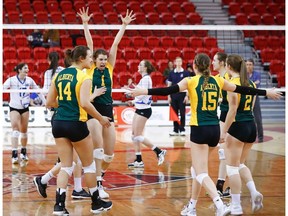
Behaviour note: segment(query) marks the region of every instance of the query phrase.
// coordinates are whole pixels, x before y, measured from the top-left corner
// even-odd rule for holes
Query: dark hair
[[[252,58],[246,59],[245,63],[246,62],[251,62],[254,66],[254,60]]]
[[[98,49],[93,53],[93,57],[95,61],[96,60],[100,54],[105,55],[107,55],[108,57],[109,54],[106,50],[102,49]]]
[[[69,64],[68,68],[70,66],[72,62],[76,62],[76,63],[80,60],[81,56],[82,58],[86,58],[87,54],[87,50],[89,50],[90,49],[86,46],[85,46],[79,45],[81,46],[76,46],[73,50],[69,49],[68,48],[65,52],[65,60],[64,59],[65,67],[67,63],[68,65]],[[65,64],[65,61],[67,61],[66,62]]]
[[[144,62],[144,64],[147,69],[147,73],[150,74],[154,71],[155,71],[155,68],[149,60],[143,60]]]
[[[28,64],[24,63],[19,63],[18,65],[14,67],[14,72],[15,70],[17,74],[19,74],[19,70],[20,70],[26,65]]]
[[[231,67],[233,71],[238,72],[240,76],[240,80],[241,86],[249,86],[249,82],[247,74],[246,65],[245,61],[243,59],[240,55],[232,54],[227,56],[227,65],[229,65]]]
[[[59,54],[56,52],[50,52],[48,58],[51,62],[49,67],[48,70],[51,69],[52,69],[52,73],[51,77],[53,77],[55,73],[58,66],[59,58]]]
[[[219,62],[224,62],[224,67],[226,64],[227,54],[222,52],[218,52],[216,53],[217,57],[217,60],[218,58]]]
[[[211,60],[210,59],[208,55],[204,53],[200,53],[196,55],[194,59],[194,63],[197,67],[198,71],[203,75],[204,79],[204,81],[202,85],[202,97],[204,93],[204,92],[209,80],[211,72],[210,71]]]

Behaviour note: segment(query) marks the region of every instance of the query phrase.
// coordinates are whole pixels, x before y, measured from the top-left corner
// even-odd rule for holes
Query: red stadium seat
[[[143,12],[139,11],[141,12],[135,12],[135,16],[137,18],[133,21],[137,24],[147,24],[146,17],[146,16]]]
[[[107,24],[119,24],[119,20],[118,15],[116,12],[107,12],[105,16]]]
[[[203,47],[203,41],[201,37],[197,37],[193,36],[189,38],[189,41],[190,47],[195,49],[199,47]]]
[[[32,4],[35,12],[45,11],[45,5],[44,1],[38,0],[35,1],[34,0]]]
[[[152,30],[154,36],[159,37],[167,36],[166,35],[166,31],[162,30]]]
[[[150,74],[153,84],[153,86],[156,86],[163,83],[164,81],[164,77],[161,72],[157,71],[153,72],[152,71],[151,76]]]
[[[74,1],[73,5],[74,7],[75,12],[79,12],[81,10],[79,9],[86,8],[86,4],[84,0],[83,1],[81,0],[77,0],[79,1]],[[93,9],[92,11],[90,7],[89,10],[90,12],[94,12]]]
[[[35,70],[39,73],[43,73],[49,68],[49,64],[47,60],[43,60],[39,59],[41,60],[36,61],[35,68]]]
[[[285,69],[285,67],[282,61],[280,60],[279,60],[274,59],[270,61],[269,70],[271,74],[276,74],[281,71],[284,71]]]
[[[17,58],[23,60],[27,61],[25,60],[29,59],[30,61],[31,57],[31,51],[29,47],[19,47],[17,50]]]
[[[187,60],[190,61],[194,59],[196,54],[195,55],[195,50],[192,48],[188,47],[184,47],[182,50],[182,56],[183,60]]]
[[[142,9],[139,1],[129,1],[128,6],[129,9],[134,11],[135,13],[140,12],[142,12]]]
[[[217,40],[216,38],[212,37],[204,37],[203,39],[203,43],[204,47],[209,49],[212,48],[218,47]]]
[[[93,45],[94,48],[103,48],[104,46],[103,47],[102,37],[98,35],[92,35]]]
[[[274,25],[275,24],[274,20],[274,16],[268,13],[266,13],[262,15],[262,19],[261,19],[263,24],[266,25]]]
[[[281,60],[283,62],[285,62],[285,56],[286,52],[285,54],[285,49],[281,47],[281,48],[276,49],[275,52],[275,58]]]
[[[127,62],[123,59],[117,59],[115,65],[115,69],[114,67],[115,72],[120,71],[127,71]]]
[[[276,3],[272,2],[268,4],[266,8],[269,13],[275,16],[276,14],[281,13],[280,9],[280,5]]]
[[[142,47],[144,47],[146,45],[146,41],[143,37],[139,36],[134,36],[131,38],[133,47],[137,48]]]
[[[160,39],[158,37],[154,36],[148,36],[146,40],[147,41],[147,45],[150,49],[151,48],[159,47],[160,43]]]
[[[63,13],[70,11],[68,12],[74,12],[73,5],[71,1],[67,0],[61,0],[60,3],[60,7]]]
[[[18,34],[20,35],[16,35],[15,38],[15,43],[16,47],[24,47],[28,45],[27,36],[23,34]]]
[[[16,57],[12,59],[6,59],[4,62],[4,68],[3,72],[7,74],[9,74],[13,72],[15,67],[17,66],[18,62],[16,59]],[[16,50],[15,52],[15,57],[16,55]],[[4,58],[5,60],[5,57]]]
[[[76,15],[76,12],[75,14],[74,9],[72,13],[72,11],[65,11],[64,14],[64,20],[66,24],[77,24],[78,22]]]
[[[171,37],[167,36],[164,36],[160,38],[161,44],[162,47],[164,48],[173,47],[174,41],[175,40]]]
[[[19,1],[18,5],[20,10],[20,13],[21,11],[23,15],[23,12],[28,12],[26,11],[33,12],[34,12],[32,8],[31,7],[31,3],[28,1]]]
[[[40,24],[42,24],[49,23],[48,19],[48,15],[47,11],[39,11],[37,12],[36,13],[36,22]]]
[[[160,14],[160,16],[162,24],[174,24],[174,21],[172,13],[168,12],[164,12]]]
[[[40,59],[44,59],[47,60],[47,52],[45,48],[43,47],[35,47],[33,50],[33,58],[36,60]]]
[[[73,47],[72,38],[68,35],[60,35],[60,39],[61,47],[64,48],[68,48]]]
[[[102,1],[101,6],[103,12],[105,13],[110,12],[114,12],[113,3],[112,1],[104,1],[106,0]]]
[[[76,41],[76,45],[78,46],[81,45],[86,46],[87,45],[85,37],[77,37]]]
[[[173,17],[176,24],[180,25],[187,24],[186,14],[183,12],[176,12]]]
[[[154,24],[160,24],[160,21],[159,14],[155,12],[148,12],[147,15],[147,19],[148,23],[153,25]]]
[[[167,66],[168,62],[168,59],[164,58],[166,59],[160,59],[157,61],[156,62],[158,69],[158,71],[164,71]],[[172,61],[175,59],[171,59]]]
[[[98,2],[93,1],[89,1],[87,4],[88,8],[89,6],[89,11],[93,12],[93,14],[97,12],[100,12],[100,7]]]
[[[135,49],[131,47],[127,47],[122,50],[123,54],[123,56],[126,60],[135,59],[136,59],[137,52],[136,49]]]
[[[172,1],[168,3],[168,7],[170,12],[172,13],[183,12],[181,8],[181,6],[179,2],[175,1]]]
[[[285,15],[281,13],[279,13],[275,15],[275,23],[278,25],[285,25]]]
[[[3,59],[5,60],[10,59],[15,60],[17,56],[17,52],[15,47],[7,47],[3,49]]]
[[[93,19],[93,23],[96,24],[101,24],[105,23],[105,20],[104,13],[100,11],[96,11],[98,12],[93,12],[93,17],[92,15]]]
[[[59,11],[59,3],[55,0],[49,0],[46,2],[46,6],[48,10],[49,13],[50,11],[50,14],[53,12]]]
[[[269,47],[273,49],[276,49],[281,47],[281,42],[279,37],[277,36],[272,36],[272,35],[268,37],[267,40],[267,44],[269,44]]]
[[[255,36],[253,40],[254,47],[256,50],[260,50],[266,48],[267,46],[267,38],[264,36]]]
[[[105,49],[110,49],[110,48],[112,45],[114,41],[114,37],[112,36],[104,36],[103,39],[103,44]]]
[[[144,37],[148,37],[153,35],[153,34],[152,30],[138,30],[140,36]]]
[[[13,46],[14,42],[14,40],[12,36],[8,34],[3,34],[3,47],[8,47]]]
[[[150,59],[151,57],[151,50],[149,48],[145,47],[140,47],[139,49],[138,47],[137,54],[138,58],[141,59]]]
[[[151,2],[147,1],[143,1],[141,5],[141,7],[144,13],[155,12],[154,9],[154,4]]]
[[[120,72],[118,73],[119,81],[120,86],[122,86],[126,85],[129,78],[133,78],[132,77],[131,73],[124,71],[126,72]]]
[[[242,13],[246,14],[247,15],[252,14],[250,13],[254,13],[254,8],[252,3],[248,2],[244,2],[243,4],[242,2],[241,9]]]
[[[132,77],[135,83],[139,83],[139,81],[140,81],[142,77],[140,73],[136,72],[134,72]]]
[[[231,2],[229,3],[228,12],[230,16],[235,16],[236,14],[241,12],[240,6],[242,6],[237,2]]]
[[[285,82],[286,77],[285,79],[286,76],[284,71],[282,71],[282,73],[277,74],[278,87],[285,87],[286,83]]]
[[[238,13],[237,12],[235,21],[237,25],[248,25],[249,23],[248,19],[246,14],[242,13]]]
[[[254,8],[255,12],[259,14],[259,15],[263,15],[261,14],[267,13],[266,8],[266,4],[265,4],[261,2],[257,2],[259,3],[255,3]]]
[[[211,57],[210,54],[211,56],[210,51],[210,50],[206,48],[196,48],[195,52],[196,54],[203,53],[207,54],[210,58]]]
[[[119,48],[122,49],[128,47],[132,46],[131,45],[131,41],[130,37],[126,36],[123,36],[119,44]]]
[[[179,36],[174,38],[174,42],[175,46],[179,48],[183,48],[188,46],[189,41],[187,37]]]
[[[264,48],[266,49],[262,49],[260,55],[261,55],[262,63],[268,63],[272,60],[275,59],[275,51],[270,48]]]
[[[194,24],[201,24],[202,22],[202,17],[196,12],[190,12],[187,17],[188,22],[193,25]]]
[[[62,12],[58,11],[54,11],[50,12],[50,17],[51,23],[56,24],[62,24],[63,22],[62,16]]]
[[[34,18],[34,12],[30,11],[25,11],[23,12],[22,13],[22,23],[27,24],[31,24],[35,23]]]
[[[117,13],[121,13],[126,12],[127,8],[127,3],[123,1],[117,1],[114,3],[114,7]]]
[[[17,7],[17,1],[13,0],[6,0],[4,6],[4,7],[7,13],[8,12],[15,11]]]
[[[195,12],[195,7],[193,3],[191,2],[186,1],[181,3],[181,8],[184,13],[185,13]]]
[[[252,13],[248,15],[248,19],[250,23],[250,24],[255,25],[260,25],[261,23],[261,16],[259,14],[255,13]]]
[[[167,59],[176,59],[174,58],[179,57],[181,56],[181,52],[178,48],[172,47],[168,47],[166,53]]]
[[[162,1],[157,1],[154,6],[156,10],[160,15],[160,13],[164,13],[169,12],[170,14],[168,7],[167,8],[167,3]]]
[[[128,69],[127,67],[128,71],[133,71],[131,72],[135,71],[134,72],[138,71],[138,66],[140,62],[140,60],[136,59],[131,59],[127,61]]]

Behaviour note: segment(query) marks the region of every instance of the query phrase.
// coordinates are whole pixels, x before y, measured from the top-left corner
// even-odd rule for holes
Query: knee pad
[[[27,138],[27,133],[20,133],[20,138]]]
[[[96,148],[98,149],[94,149],[93,152],[93,157],[97,159],[102,160],[104,156],[104,149],[102,148]]]
[[[85,167],[83,167],[83,172],[86,173],[96,173],[96,168],[95,161],[93,161],[89,166]]]
[[[194,170],[193,166],[191,166],[191,175],[192,179],[195,179],[197,175],[196,176],[195,168]]]
[[[18,138],[20,134],[20,132],[16,130],[13,130],[12,133],[12,137],[14,138]]]
[[[239,171],[243,168],[248,167],[244,164],[240,164],[239,167]]]
[[[220,148],[218,151],[219,160],[225,160],[226,158],[225,157],[225,153],[224,149]]]
[[[74,164],[70,167],[61,167],[61,170],[65,171],[69,176],[70,177],[71,177],[74,169]]]
[[[239,174],[239,167],[226,165],[227,176],[230,177],[230,176]]]
[[[204,179],[204,178],[208,177],[208,174],[206,173],[202,173],[196,176],[196,180],[200,183],[201,186],[202,184],[202,183]]]
[[[115,154],[111,155],[104,154],[103,159],[106,163],[111,163],[113,161],[114,155]]]
[[[145,138],[144,136],[140,135],[138,136],[134,136],[132,137],[132,141],[137,142],[143,142]]]

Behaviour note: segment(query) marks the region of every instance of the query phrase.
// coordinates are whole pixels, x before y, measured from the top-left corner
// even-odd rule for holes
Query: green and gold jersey
[[[238,104],[237,112],[235,117],[235,121],[238,122],[250,121],[254,119],[253,114],[253,100],[254,96],[252,95],[245,95],[237,94],[238,98],[239,106]],[[237,78],[231,78],[230,81],[232,83],[241,86],[240,77],[235,77]],[[255,84],[250,80],[249,79],[250,86],[248,87],[252,87],[255,88]]]
[[[204,80],[204,76],[197,75],[193,77],[187,77],[189,97],[190,97],[191,114],[190,125],[196,126],[213,125],[219,125],[219,120],[217,116],[217,109],[219,97],[224,84],[224,80],[222,77],[218,77],[210,76],[209,80],[204,92],[203,91],[202,87]]]
[[[221,90],[220,98],[222,98],[222,100],[220,104],[220,109],[221,111],[225,111],[228,112],[229,107],[227,99],[227,91],[223,90]],[[227,72],[225,73],[223,78],[228,81],[230,80],[229,74]],[[218,74],[214,77],[220,77],[220,74]]]
[[[98,88],[106,86],[106,92],[102,95],[99,96],[95,98],[93,102],[95,103],[106,104],[113,104],[112,93],[113,68],[112,66],[108,61],[107,65],[103,71],[102,71],[97,68],[96,67],[95,62],[93,65],[90,69],[86,70],[86,74],[92,79],[92,90],[93,92],[96,85],[97,87]]]
[[[63,70],[56,75],[53,81],[57,90],[58,94],[58,107],[54,118],[55,120],[74,121],[80,121],[84,122],[87,121],[87,114],[85,110],[81,107],[79,103],[80,97],[80,89],[82,84],[85,80],[90,79],[82,70],[72,67]]]

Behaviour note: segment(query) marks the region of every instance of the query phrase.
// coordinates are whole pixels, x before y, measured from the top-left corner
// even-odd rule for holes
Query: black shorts
[[[29,112],[29,107],[22,109],[17,109],[9,106],[10,110],[10,113],[12,111],[16,111],[21,115],[26,112]]]
[[[137,113],[139,115],[144,117],[148,119],[151,117],[152,113],[152,109],[150,108],[146,108],[148,109],[136,109],[135,113]]]
[[[110,122],[114,122],[113,108],[112,104],[106,105],[107,104],[92,103],[96,110],[103,116],[109,117],[111,118]],[[88,114],[88,119],[92,119],[93,117],[89,115]]]
[[[190,134],[190,140],[193,142],[197,144],[208,144],[209,147],[214,147],[218,145],[220,138],[220,126],[218,125],[209,125],[205,126],[190,126],[191,131]]]
[[[66,138],[72,141],[73,142],[77,142],[82,140],[88,136],[89,135],[89,131],[86,122],[74,121],[67,121],[53,120],[52,129],[52,133],[55,139],[56,138]]]
[[[248,121],[246,122],[233,122],[228,131],[229,134],[242,142],[249,143],[254,143],[256,139],[257,133],[256,126],[254,121]]]
[[[220,116],[220,120],[221,122],[225,122],[226,118],[228,112],[226,111],[221,111]]]

